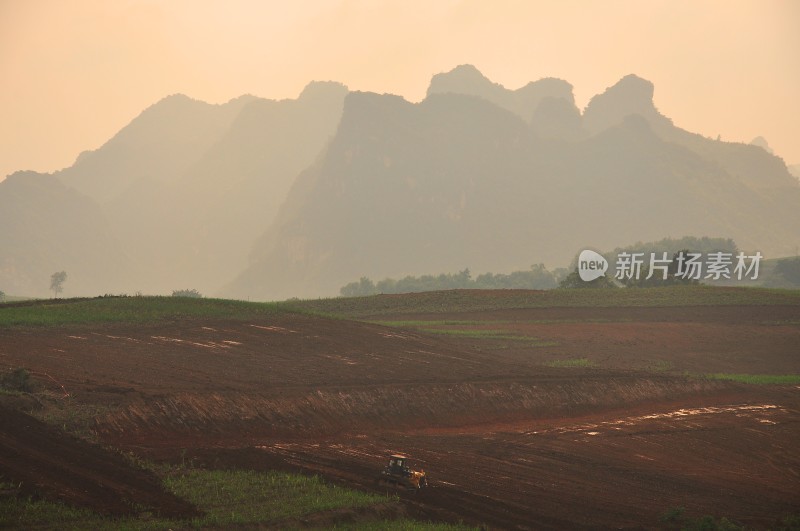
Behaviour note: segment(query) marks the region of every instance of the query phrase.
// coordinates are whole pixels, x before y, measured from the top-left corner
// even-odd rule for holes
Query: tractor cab
[[[389,463],[387,467],[391,474],[407,476],[411,474],[406,463],[407,457],[399,454],[395,454],[390,456]]]

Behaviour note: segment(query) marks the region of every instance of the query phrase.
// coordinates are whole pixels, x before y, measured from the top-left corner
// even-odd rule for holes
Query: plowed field
[[[706,373],[800,374],[800,305],[755,306],[731,305],[698,307],[532,308],[439,313],[409,312],[378,317],[385,324],[284,313],[250,319],[197,318],[146,324],[100,324],[0,329],[0,365],[27,368],[40,386],[72,403],[94,407],[92,429],[104,444],[165,460],[190,458],[209,467],[282,468],[318,473],[329,480],[371,490],[388,453],[404,452],[429,473],[432,487],[416,494],[400,493],[411,515],[499,528],[660,527],[659,515],[672,508],[685,506],[687,514],[723,516],[751,527],[768,528],[784,515],[800,513],[800,388],[796,385],[751,385],[697,377]],[[0,474],[13,479],[20,475],[19,459],[28,459],[35,471],[37,459],[76,461],[74,449],[60,453],[57,434],[42,431],[41,449],[33,436],[23,440],[18,413],[0,408]],[[138,503],[131,473],[92,461],[86,449],[86,467],[42,465],[39,479],[26,475],[25,482],[54,484],[52,467],[61,483],[95,481],[120,498]],[[83,501],[106,513],[116,511],[113,501],[99,495]],[[175,502],[164,510],[190,514],[193,508]]]

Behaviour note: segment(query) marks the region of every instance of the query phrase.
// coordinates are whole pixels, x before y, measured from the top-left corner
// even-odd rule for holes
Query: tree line
[[[473,278],[468,268],[456,273],[444,273],[437,275],[407,276],[401,279],[387,278],[374,283],[369,277],[363,277],[358,281],[349,283],[340,289],[341,296],[348,297],[365,296],[379,294],[392,294],[459,289],[551,289],[557,287],[559,279],[556,272],[548,271],[543,264],[536,264],[526,271],[517,271],[507,274],[484,273]]]
[[[684,277],[679,274],[679,255],[688,256],[691,252],[707,253],[721,251],[735,255],[738,249],[734,241],[728,238],[693,237],[689,236],[679,239],[665,238],[659,241],[646,243],[638,242],[630,246],[617,248],[602,255],[609,261],[609,270],[606,275],[589,282],[581,281],[578,273],[577,254],[569,268],[560,268],[550,271],[542,264],[532,265],[529,270],[502,274],[485,273],[473,278],[468,268],[456,273],[443,273],[438,275],[408,276],[398,280],[390,278],[375,282],[366,276],[339,289],[342,297],[366,296],[378,294],[393,294],[456,289],[524,289],[650,287],[660,287],[678,284],[698,284],[698,280]],[[650,274],[648,264],[643,264],[639,275],[633,278],[615,279],[616,257],[623,252],[648,254],[666,251],[671,258],[666,277]],[[795,262],[787,260],[781,262],[776,271],[786,278],[800,278],[800,258]]]

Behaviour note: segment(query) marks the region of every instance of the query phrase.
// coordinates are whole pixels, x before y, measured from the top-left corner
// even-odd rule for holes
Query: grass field
[[[397,503],[396,497],[368,493],[327,484],[318,477],[276,472],[228,471],[159,467],[167,489],[194,504],[204,516],[185,520],[164,519],[150,513],[146,507],[134,508],[138,515],[122,518],[113,518],[97,514],[91,511],[54,502],[9,496],[0,496],[0,528],[37,529],[53,529],[164,530],[177,528],[208,529],[298,527],[301,519],[333,512],[362,508],[368,515],[370,507],[389,505]],[[422,522],[404,518],[383,520],[379,514],[377,519],[368,519],[358,524],[323,524],[326,528],[366,530],[370,529],[447,531],[472,528],[460,526]],[[13,485],[0,483],[0,492],[13,489]]]
[[[168,297],[100,297],[89,299],[50,299],[0,304],[0,327],[21,326],[52,326],[123,322],[140,323],[197,318],[222,318],[245,319],[283,312],[310,313],[349,318],[377,318],[382,315],[422,313],[447,313],[519,308],[572,307],[646,307],[736,305],[800,305],[800,290],[752,288],[721,288],[700,285],[659,288],[591,290],[587,289],[558,289],[542,291],[504,290],[500,292],[469,290],[419,293],[412,295],[380,295],[365,297],[324,299],[263,303],[219,299]],[[425,324],[470,325],[474,321],[426,321]],[[398,321],[381,322],[393,326],[416,326],[420,322]]]
[[[433,328],[424,327],[419,329],[424,332],[450,336],[474,339],[487,339],[517,341],[523,341],[531,344],[534,346],[554,346],[557,344],[553,342],[542,341],[538,338],[524,335],[516,335],[510,334],[503,330],[496,329],[480,330],[464,330]]]
[[[19,326],[52,326],[115,322],[138,323],[195,318],[222,318],[247,319],[280,312],[283,305],[276,303],[257,303],[218,299],[167,297],[100,297],[91,299],[60,299],[42,300],[0,305],[0,327]]]

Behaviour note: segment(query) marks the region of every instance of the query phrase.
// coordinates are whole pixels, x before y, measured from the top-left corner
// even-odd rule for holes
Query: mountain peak
[[[349,90],[347,86],[341,83],[333,81],[312,81],[305,86],[298,98],[300,100],[334,97],[338,98],[343,97]]]
[[[573,86],[567,82],[556,78],[547,78],[532,82],[516,90],[507,89],[503,85],[493,82],[486,77],[473,65],[465,64],[456,67],[448,72],[434,75],[427,92],[427,96],[443,93],[456,93],[480,97],[516,114],[529,122],[540,103],[546,98],[560,98],[566,100],[569,105],[574,105]]]
[[[161,103],[170,102],[178,102],[197,101],[185,94],[181,93],[175,93],[165,96],[155,104]]]
[[[428,96],[435,93],[445,93],[449,92],[474,95],[486,98],[491,100],[494,93],[505,91],[506,89],[500,85],[494,83],[484,76],[475,66],[468,64],[464,64],[456,67],[450,71],[434,75],[429,86],[427,93]]]
[[[766,139],[762,136],[758,136],[751,140],[750,144],[760,147],[770,154],[774,154],[774,152],[769,145]]]
[[[654,89],[653,83],[634,74],[628,74],[621,79],[614,85],[605,92],[611,94],[616,94],[621,97],[633,97],[641,103],[645,102],[652,104]]]
[[[471,64],[462,64],[457,66],[450,71],[450,74],[466,76],[472,76],[474,77],[488,80],[479,70],[478,68]]]
[[[587,131],[594,134],[618,124],[628,116],[634,114],[640,115],[653,125],[658,122],[669,121],[657,111],[653,102],[654,88],[653,83],[634,74],[629,74],[621,79],[615,84],[591,99],[584,113],[584,125]]]

